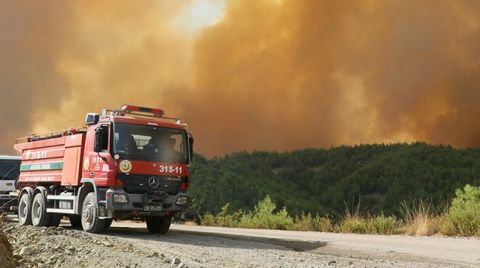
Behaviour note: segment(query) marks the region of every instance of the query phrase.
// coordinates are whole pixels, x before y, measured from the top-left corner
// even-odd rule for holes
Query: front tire
[[[19,223],[21,226],[30,225],[32,224],[32,218],[31,209],[32,201],[30,195],[27,193],[23,193],[20,197],[17,214],[18,212]]]
[[[169,229],[171,224],[172,218],[171,216],[162,216],[164,217],[157,216],[153,216],[155,217],[150,217],[146,219],[147,228],[150,233],[157,234],[166,234]]]
[[[99,220],[98,205],[95,193],[90,191],[85,198],[83,203],[81,219],[82,226],[84,231],[92,233],[97,233],[103,231],[105,228],[105,221],[100,219]]]
[[[47,226],[50,224],[51,220],[51,214],[46,212],[46,199],[43,193],[39,192],[34,197],[31,209],[32,213],[31,212],[32,222],[33,226],[37,226],[38,227],[43,226]]]

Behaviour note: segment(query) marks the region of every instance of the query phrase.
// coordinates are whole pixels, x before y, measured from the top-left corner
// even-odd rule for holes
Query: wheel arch
[[[46,187],[42,186],[37,186],[33,191],[32,195],[32,199],[36,194],[41,193],[46,197],[46,196],[49,192],[49,191]]]
[[[81,214],[83,202],[88,193],[93,192],[97,195],[98,195],[97,187],[94,179],[83,178],[81,181],[82,185],[79,189],[79,193],[78,193],[76,205],[74,209],[75,209],[75,214],[79,215]]]
[[[19,196],[23,195],[24,194],[28,194],[31,200],[32,198],[33,200],[34,193],[34,189],[31,187],[26,187],[22,188],[22,189]]]

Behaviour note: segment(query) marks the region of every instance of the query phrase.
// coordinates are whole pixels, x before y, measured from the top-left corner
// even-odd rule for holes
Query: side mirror
[[[101,126],[97,128],[95,133],[94,150],[96,153],[101,152],[107,148],[108,148],[108,127],[104,126]]]
[[[193,159],[193,149],[194,139],[192,135],[191,134],[190,132],[189,135],[189,153],[190,159]]]

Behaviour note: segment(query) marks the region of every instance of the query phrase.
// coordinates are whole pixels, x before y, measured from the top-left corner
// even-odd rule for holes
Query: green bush
[[[361,217],[357,216],[346,215],[339,225],[338,227],[337,225],[336,231],[343,233],[367,233],[368,231],[368,224],[366,219]]]
[[[267,196],[256,205],[254,211],[245,213],[241,210],[233,213],[230,212],[228,203],[222,207],[217,215],[214,215],[208,212],[200,217],[200,224],[210,226],[235,227],[272,229],[279,229],[288,230],[293,228],[294,224],[293,220],[289,215],[285,208],[275,213],[276,205],[272,202],[271,197]],[[324,219],[318,219],[316,218],[311,220],[311,225],[320,227],[311,227],[314,228],[325,228],[326,224]]]
[[[304,214],[304,213],[299,216],[296,216],[294,219],[294,225],[292,226],[292,230],[301,231],[309,231],[313,230],[313,218],[310,213]]]
[[[445,216],[440,229],[443,234],[450,235],[473,236],[475,235],[480,236],[480,187],[475,187],[468,185],[466,185],[463,190],[456,190],[456,196],[453,200],[450,208]]]
[[[396,219],[392,217],[387,217],[382,214],[377,216],[376,216],[367,220],[367,232],[369,233],[382,234],[390,234],[394,233],[395,229],[396,229],[397,223]]]
[[[265,198],[256,205],[254,211],[241,215],[239,226],[241,227],[250,228],[279,229],[284,230],[291,229],[294,223],[292,218],[288,214],[286,207],[276,213],[274,212],[276,208],[276,204],[272,202],[271,198],[267,195]]]
[[[217,226],[228,227],[237,227],[242,216],[242,211],[238,211],[232,214],[229,213],[229,203],[228,203],[222,207],[220,211],[215,217],[215,222]]]
[[[397,222],[395,218],[391,217],[387,217],[382,214],[371,218],[360,217],[359,215],[346,215],[345,217],[337,228],[337,232],[348,233],[357,233],[382,234],[392,234],[396,230]]]
[[[208,212],[198,218],[200,218],[200,224],[202,225],[211,226],[215,226],[215,216],[212,214]]]
[[[306,214],[304,213],[299,216],[294,217],[294,224],[291,229],[293,230],[300,231],[313,231],[328,232],[333,230],[333,225],[331,219],[327,217],[322,217],[318,216],[318,215],[314,217],[309,213]]]
[[[268,195],[256,205],[253,211],[245,212],[241,210],[231,213],[228,203],[223,206],[218,214],[214,215],[208,212],[200,217],[200,224],[210,226],[237,227],[307,231],[354,233],[383,234],[392,234],[396,232],[421,235],[431,235],[439,230],[445,235],[480,236],[480,187],[473,187],[467,184],[463,190],[458,190],[449,210],[441,215],[433,210],[431,204],[420,201],[417,205],[403,203],[404,211],[404,220],[400,221],[393,217],[382,214],[370,217],[363,217],[359,212],[359,204],[353,214],[347,209],[343,218],[338,225],[334,226],[331,219],[327,217],[313,216],[309,213],[304,213],[294,218],[290,217],[285,207],[278,211],[276,205]]]

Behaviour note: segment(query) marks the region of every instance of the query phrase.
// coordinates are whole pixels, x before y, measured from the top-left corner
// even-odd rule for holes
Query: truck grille
[[[169,194],[174,195],[178,193],[181,184],[184,179],[176,177],[160,176],[151,175],[121,174],[117,174],[117,178],[122,182],[124,186],[124,190],[128,193],[141,193],[166,192]]]

